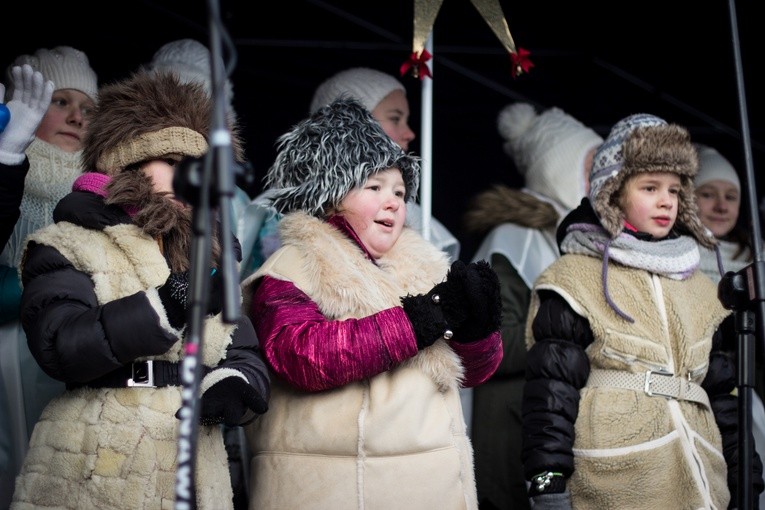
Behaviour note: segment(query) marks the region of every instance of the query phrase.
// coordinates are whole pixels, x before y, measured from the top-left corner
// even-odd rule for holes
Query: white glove
[[[10,101],[6,105],[10,112],[10,120],[4,131],[0,135],[0,163],[8,165],[18,165],[25,159],[25,151],[34,139],[35,133],[50,104],[54,86],[53,82],[49,80],[45,82],[42,74],[27,64],[21,66],[13,66],[12,71],[13,95]]]

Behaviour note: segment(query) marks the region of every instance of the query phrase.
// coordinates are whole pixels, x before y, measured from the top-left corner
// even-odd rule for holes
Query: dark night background
[[[762,48],[763,30],[754,13],[756,2],[735,2],[739,48],[743,70],[743,84],[738,83],[729,2],[718,0],[698,2],[648,0],[636,3],[513,1],[500,1],[516,45],[530,50],[535,69],[513,80],[509,56],[469,0],[445,0],[435,22],[433,74],[433,214],[463,242],[461,258],[469,260],[479,240],[467,238],[460,223],[470,197],[496,183],[522,185],[496,131],[496,115],[504,105],[520,99],[544,108],[557,105],[606,137],[611,125],[629,113],[648,112],[688,127],[694,140],[714,146],[736,166],[744,181],[748,162],[757,180],[765,157],[765,121],[762,117],[762,72],[757,70],[757,49]],[[234,106],[242,122],[249,159],[254,169],[254,181],[247,189],[253,196],[260,191],[261,181],[274,156],[274,140],[306,115],[315,86],[335,72],[353,66],[370,66],[395,75],[411,51],[413,0],[280,0],[276,2],[222,1],[216,4],[226,30],[236,47],[237,59],[231,78],[234,85]],[[151,58],[155,50],[168,41],[189,36],[209,45],[210,3],[199,1],[135,1],[129,2],[73,2],[42,5],[31,2],[11,2],[3,8],[6,28],[0,48],[0,64],[4,68],[19,54],[63,44],[86,51],[102,85],[123,77]],[[412,111],[411,126],[421,136],[421,84],[416,78],[404,76]],[[744,88],[751,151],[745,150],[739,89]],[[409,149],[421,154],[419,137]],[[764,190],[765,186],[755,181],[753,189]]]

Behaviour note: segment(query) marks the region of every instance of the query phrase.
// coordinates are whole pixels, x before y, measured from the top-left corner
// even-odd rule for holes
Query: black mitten
[[[401,298],[402,305],[411,322],[416,335],[418,348],[422,349],[431,345],[438,339],[442,337],[448,339],[452,336],[454,329],[462,325],[467,317],[465,306],[465,294],[462,282],[466,268],[464,263],[458,260],[453,263],[448,273],[445,281],[434,286],[427,294],[414,296],[410,295]]]
[[[242,378],[237,376],[229,376],[217,382],[204,392],[201,398],[200,421],[201,425],[216,425],[222,423],[228,426],[234,426],[241,425],[243,417],[248,409],[259,415],[265,413],[268,408],[267,402],[259,392]]]
[[[158,293],[166,312],[169,323],[176,329],[181,329],[187,321],[186,310],[187,296],[189,288],[189,275],[187,271],[182,273],[172,273],[161,287],[158,288]]]
[[[454,340],[464,344],[485,338],[491,333],[500,329],[502,317],[502,306],[500,290],[500,284],[497,274],[486,261],[482,260],[468,265],[465,271],[461,274],[463,278],[462,283],[465,293],[465,306],[467,317],[463,324],[454,328]]]

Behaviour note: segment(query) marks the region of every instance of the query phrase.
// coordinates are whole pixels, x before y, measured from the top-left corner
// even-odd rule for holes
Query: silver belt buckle
[[[669,398],[677,398],[676,395],[664,393],[652,390],[651,386],[653,382],[652,379],[652,375],[674,378],[674,374],[649,370],[645,374],[644,392],[650,396],[661,396]]]
[[[154,384],[153,360],[146,360],[148,361],[134,362],[131,365],[131,373],[132,377],[127,381],[127,387],[133,387],[156,388]]]

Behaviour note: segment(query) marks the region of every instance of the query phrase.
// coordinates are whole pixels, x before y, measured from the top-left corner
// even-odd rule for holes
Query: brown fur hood
[[[153,133],[170,128],[182,128],[197,133],[209,142],[212,102],[201,84],[180,82],[177,76],[167,73],[150,74],[143,70],[135,73],[130,77],[103,87],[99,93],[99,102],[94,112],[84,143],[82,158],[83,168],[87,171],[110,173],[103,165],[104,158],[119,148]],[[243,150],[236,126],[229,126],[232,134],[232,146],[236,160],[243,160]],[[178,154],[173,146],[168,146],[166,154]],[[140,162],[137,154],[130,163]],[[202,154],[184,154],[180,154],[197,156]]]
[[[463,222],[467,231],[474,234],[483,235],[487,233],[497,226],[506,223],[512,223],[535,229],[546,229],[555,227],[559,219],[559,214],[551,204],[521,190],[498,184],[490,189],[480,193],[472,199],[468,211],[463,218]]]

